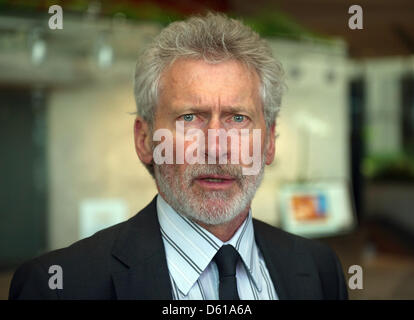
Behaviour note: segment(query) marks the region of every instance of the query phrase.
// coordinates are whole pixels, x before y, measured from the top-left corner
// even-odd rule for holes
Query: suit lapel
[[[318,271],[311,255],[308,251],[298,249],[292,236],[280,230],[271,227],[259,221],[254,219],[255,238],[257,244],[263,255],[266,265],[271,277],[276,291],[280,300],[291,299],[322,299],[323,297]]]
[[[158,222],[156,208],[156,197],[150,204],[127,222],[121,230],[112,251],[113,258],[111,266],[111,272],[117,299],[147,299],[168,300],[172,300],[172,291],[163,243]]]

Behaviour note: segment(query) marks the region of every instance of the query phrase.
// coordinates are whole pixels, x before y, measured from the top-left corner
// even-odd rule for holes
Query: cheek
[[[189,147],[192,146],[192,149],[196,149],[193,147],[197,146],[197,142],[191,141],[184,141],[184,138],[179,138],[179,142],[178,140],[174,138],[173,150],[174,160],[174,164],[176,164],[176,167],[180,168],[188,164],[186,162],[186,155],[188,154],[186,153],[190,151]],[[181,169],[176,169],[179,170],[184,171]]]
[[[248,149],[248,155],[253,157],[254,149],[258,150],[257,146],[260,145],[260,155],[265,150],[266,146],[266,138],[264,134],[263,135],[263,130],[254,134],[252,129],[251,131],[248,138],[240,136],[239,139],[239,144],[240,156],[242,151],[247,152]]]
[[[160,171],[166,180],[167,178],[167,183],[174,188],[180,187],[181,189],[183,186],[183,182],[184,170],[183,165],[167,164],[162,164],[164,165],[160,165]]]

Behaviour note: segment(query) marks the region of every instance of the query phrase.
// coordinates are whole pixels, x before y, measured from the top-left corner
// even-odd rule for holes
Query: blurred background
[[[144,207],[156,194],[155,184],[136,156],[133,143],[133,125],[135,106],[133,94],[133,73],[138,52],[170,22],[209,10],[222,12],[241,19],[267,39],[286,72],[288,90],[284,98],[277,128],[276,160],[266,171],[265,178],[253,202],[253,213],[256,218],[301,235],[316,238],[330,245],[339,255],[347,281],[352,275],[347,270],[354,264],[363,268],[363,289],[349,290],[351,299],[414,299],[414,2],[410,0],[360,0],[356,3],[343,0],[262,0],[144,1],[134,0],[112,1],[14,1],[0,0],[0,299],[6,299],[12,273],[19,264],[52,249],[64,247],[103,228],[127,219]],[[350,30],[348,9],[354,3],[363,8],[363,29]],[[63,8],[63,29],[49,29],[49,7],[56,4]],[[308,204],[319,206],[308,218],[299,215],[292,203],[298,203],[301,209]],[[308,227],[317,232],[305,233]],[[320,200],[309,199],[311,193]]]

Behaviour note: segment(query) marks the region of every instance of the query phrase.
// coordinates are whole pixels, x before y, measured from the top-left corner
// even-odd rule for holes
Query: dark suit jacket
[[[15,273],[10,288],[9,299],[172,299],[172,292],[164,248],[156,212],[156,203],[155,198],[148,206],[129,220],[101,231],[90,237],[79,241],[68,247],[47,253],[20,266]],[[257,244],[263,255],[277,293],[280,299],[347,299],[348,295],[343,273],[338,259],[332,250],[324,244],[293,235],[254,219],[254,230]],[[48,272],[50,265],[58,265],[62,267],[63,275],[63,289],[50,290],[48,283],[51,276]]]

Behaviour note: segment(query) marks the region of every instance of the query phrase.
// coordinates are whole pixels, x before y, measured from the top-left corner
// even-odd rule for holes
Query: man
[[[54,251],[25,264],[16,271],[10,289],[10,299],[347,299],[347,291],[339,261],[331,249],[320,243],[289,234],[252,218],[251,202],[264,174],[264,166],[272,163],[275,153],[275,121],[280,105],[283,88],[282,67],[273,57],[267,44],[253,31],[239,22],[218,14],[209,14],[204,17],[193,17],[186,21],[173,23],[162,31],[141,56],[136,70],[135,93],[138,111],[134,126],[136,152],[154,178],[159,194],[147,207],[127,221],[104,230],[67,248]],[[63,275],[61,286],[51,290],[49,269],[52,265],[60,267]],[[249,170],[256,166],[259,170]]]

